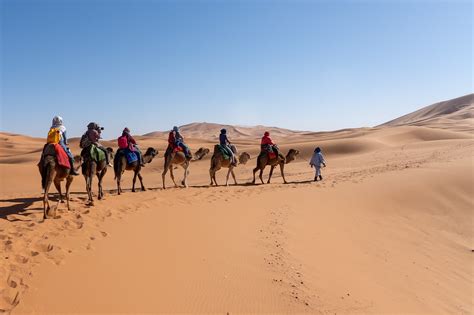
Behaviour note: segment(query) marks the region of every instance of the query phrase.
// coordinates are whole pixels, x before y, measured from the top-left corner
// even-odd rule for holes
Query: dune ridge
[[[381,127],[388,126],[415,125],[416,126],[427,126],[446,129],[452,129],[464,131],[472,131],[474,120],[474,94],[470,94],[450,100],[440,102],[427,106],[416,111],[400,117],[380,125]]]

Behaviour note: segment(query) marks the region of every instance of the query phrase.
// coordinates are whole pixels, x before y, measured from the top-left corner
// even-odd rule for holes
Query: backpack
[[[128,148],[128,140],[126,136],[122,136],[118,138],[118,145],[120,149],[124,149]]]
[[[60,141],[60,137],[61,137],[59,128],[50,128],[50,129],[47,136],[47,143],[49,144],[53,143],[54,144],[58,144]]]

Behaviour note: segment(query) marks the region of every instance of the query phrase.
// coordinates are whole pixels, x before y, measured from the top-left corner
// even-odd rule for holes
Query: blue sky
[[[55,114],[62,115],[71,135],[79,136],[89,121],[96,121],[105,127],[104,138],[114,138],[127,125],[136,135],[156,130],[167,130],[173,126],[198,121],[251,125],[259,124],[305,130],[331,130],[349,127],[373,126],[435,102],[471,93],[473,80],[472,49],[472,3],[467,1],[218,1],[82,0],[46,1],[1,0],[1,130],[44,137]]]

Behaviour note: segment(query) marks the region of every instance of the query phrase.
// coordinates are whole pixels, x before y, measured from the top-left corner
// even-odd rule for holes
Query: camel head
[[[210,150],[208,148],[204,148],[202,147],[198,149],[195,153],[195,159],[193,160],[200,160],[205,156],[208,154],[209,154]]]
[[[114,151],[111,147],[107,147],[106,150],[106,154],[108,155],[109,161],[113,161],[114,155]]]
[[[290,149],[287,154],[285,158],[285,164],[289,163],[294,160],[296,159],[296,157],[299,153],[299,151],[295,149]]]
[[[79,169],[83,162],[83,157],[79,155],[75,155],[73,159],[75,168],[77,170]]]
[[[143,156],[143,162],[146,163],[151,163],[154,157],[158,155],[158,151],[155,149],[151,147],[149,147],[146,151],[146,152]]]
[[[151,147],[149,147],[144,155],[145,156],[149,156],[153,158],[154,157],[158,155],[158,151],[155,149]]]
[[[249,153],[245,152],[244,152],[240,154],[239,159],[239,164],[241,164],[245,165],[248,161],[251,158]]]

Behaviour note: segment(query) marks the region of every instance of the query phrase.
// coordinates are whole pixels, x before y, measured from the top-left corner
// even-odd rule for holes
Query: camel
[[[85,159],[82,165],[82,173],[85,179],[86,183],[86,189],[88,196],[88,201],[90,206],[94,205],[92,190],[92,183],[93,177],[95,174],[98,178],[98,198],[100,201],[103,197],[102,181],[107,171],[107,164],[106,159],[102,160],[98,162],[90,156],[90,146],[82,150],[81,156]],[[108,147],[106,149],[106,153],[108,156],[109,161],[113,161],[113,154],[114,152],[112,148]]]
[[[57,207],[54,210],[53,214],[50,213],[51,209],[48,197],[50,187],[53,182],[59,194],[59,202],[63,202],[63,197],[61,189],[61,182],[66,179],[66,201],[68,210],[70,210],[69,195],[70,186],[75,176],[70,175],[70,169],[60,166],[57,162],[55,154],[54,145],[50,144],[45,148],[43,157],[42,158],[38,165],[42,178],[42,187],[44,191],[43,202],[43,218],[46,219],[50,217],[55,218]],[[76,171],[81,167],[82,161],[82,156],[74,156],[74,168]]]
[[[162,175],[163,189],[166,189],[165,181],[165,177],[169,169],[171,177],[176,188],[178,187],[175,181],[173,170],[174,166],[180,165],[179,166],[183,167],[184,171],[184,177],[181,183],[185,187],[187,187],[187,176],[189,172],[188,169],[191,162],[200,160],[211,151],[206,148],[201,148],[194,154],[194,158],[192,157],[187,159],[182,151],[174,152],[168,147],[165,153],[164,160],[164,169]]]
[[[218,186],[215,175],[217,171],[223,167],[228,168],[226,179],[226,186],[228,186],[229,175],[232,174],[233,179],[235,184],[237,185],[236,178],[233,169],[237,166],[233,166],[230,159],[224,159],[223,155],[219,149],[219,145],[215,145],[214,150],[213,156],[211,158],[210,170],[209,170],[211,182],[210,184],[211,186],[214,184]],[[239,164],[246,164],[250,157],[250,156],[247,152],[243,152],[238,158]],[[237,151],[234,145],[230,146],[235,155]]]
[[[262,177],[263,171],[267,165],[270,165],[271,167],[267,183],[270,183],[274,168],[278,165],[280,165],[281,174],[285,185],[287,182],[284,175],[284,165],[289,163],[294,160],[299,153],[299,151],[294,149],[290,149],[285,157],[280,154],[276,158],[269,159],[268,154],[262,153],[258,156],[257,161],[257,165],[255,169],[254,167],[253,174],[253,179],[252,183],[255,184],[255,175],[258,170],[260,170],[259,177],[263,185],[264,182]]]
[[[139,178],[141,186],[141,190],[144,191],[147,189],[144,186],[142,176],[140,173],[142,167],[139,160],[132,163],[128,164],[125,154],[118,155],[117,153],[114,158],[114,168],[115,178],[117,182],[117,191],[119,196],[122,192],[121,185],[121,177],[125,170],[130,170],[134,171],[134,174],[132,188],[132,192],[135,192],[135,185],[137,177]],[[143,156],[143,163],[150,163],[153,159],[158,153],[158,151],[150,147]]]

